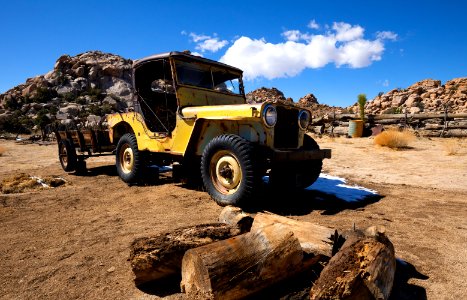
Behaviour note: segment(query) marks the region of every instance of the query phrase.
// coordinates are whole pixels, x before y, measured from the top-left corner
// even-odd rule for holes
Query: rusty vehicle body
[[[321,148],[305,131],[311,119],[311,111],[293,105],[266,101],[260,104],[246,104],[241,70],[225,64],[182,52],[171,52],[147,57],[133,62],[133,86],[136,97],[134,101],[134,111],[107,115],[108,130],[106,138],[102,138],[102,132],[92,132],[58,133],[60,160],[65,171],[75,169],[85,158],[110,152],[115,153],[117,171],[122,180],[130,184],[141,182],[145,177],[147,165],[172,165],[174,175],[193,180],[200,177],[208,193],[220,205],[237,205],[251,198],[265,175],[269,176],[270,185],[283,188],[306,188],[316,180],[321,172],[322,160],[331,157],[331,150]],[[75,155],[75,148],[83,155]]]

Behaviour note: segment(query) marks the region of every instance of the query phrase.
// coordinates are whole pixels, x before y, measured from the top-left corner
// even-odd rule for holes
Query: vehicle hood
[[[261,108],[264,103],[259,104],[244,104],[222,105],[203,106],[187,107],[183,108],[181,112],[184,117],[191,118],[195,117],[198,118],[221,119],[232,118],[259,117],[260,116]]]

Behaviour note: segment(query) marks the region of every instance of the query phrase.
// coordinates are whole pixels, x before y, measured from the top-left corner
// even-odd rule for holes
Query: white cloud
[[[316,19],[312,19],[307,26],[312,29],[319,29],[320,27],[320,25],[314,20]]]
[[[298,30],[291,30],[281,33],[288,41],[281,43],[270,43],[264,39],[255,39],[245,36],[238,37],[227,50],[220,60],[225,63],[238,67],[244,70],[245,79],[250,80],[260,77],[270,79],[295,76],[307,68],[320,68],[332,63],[338,67],[347,66],[354,68],[368,67],[372,62],[381,60],[384,49],[384,39],[369,40],[364,38],[364,28],[358,25],[352,25],[340,22],[333,24],[332,29],[328,27],[328,31],[324,34],[314,34],[303,33]]]
[[[298,30],[290,30],[282,33],[282,37],[283,36],[289,41],[298,41],[300,38],[300,31]]]
[[[357,39],[362,38],[364,33],[364,29],[361,26],[357,25],[353,26],[347,23],[341,22],[334,22],[332,28],[336,32],[335,36],[337,41],[345,42],[346,41],[351,41]]]
[[[382,82],[382,86],[387,87],[389,86],[389,81],[390,80],[386,79]]]
[[[378,39],[385,40],[397,40],[398,36],[396,33],[389,31],[378,31],[376,35]]]
[[[217,37],[217,34],[213,34],[213,36],[205,35],[199,35],[193,32],[189,34],[189,35],[192,40],[192,41],[196,43],[195,49],[199,50],[202,52],[208,51],[212,52],[216,52],[224,47],[228,44],[228,40],[222,40]]]
[[[289,30],[284,32],[280,35],[284,36],[287,41],[291,41],[296,42],[300,40],[303,40],[307,41],[311,39],[311,37],[310,35],[306,33],[302,33],[298,30]]]

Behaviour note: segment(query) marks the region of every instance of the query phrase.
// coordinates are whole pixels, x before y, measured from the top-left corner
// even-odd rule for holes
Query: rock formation
[[[90,51],[72,57],[68,55],[61,56],[56,62],[53,70],[46,74],[27,79],[25,83],[17,86],[0,95],[0,129],[12,131],[21,131],[21,127],[28,128],[35,123],[40,112],[52,121],[57,120],[63,124],[80,123],[84,125],[92,125],[107,113],[126,110],[132,103],[133,93],[131,87],[131,69],[132,61],[115,55],[98,51]]]
[[[411,114],[422,113],[440,113],[446,110],[450,113],[463,113],[467,112],[467,77],[462,78],[458,78],[447,81],[443,86],[440,80],[426,79],[416,83],[405,89],[395,89],[383,94],[382,93],[366,104],[365,108],[366,114],[385,114],[402,113],[406,112]],[[358,105],[352,105],[348,110],[358,111]]]
[[[246,101],[251,104],[264,102],[268,100],[274,102],[279,101],[293,103],[293,100],[290,98],[286,98],[282,92],[276,88],[268,88],[262,87],[246,94]]]

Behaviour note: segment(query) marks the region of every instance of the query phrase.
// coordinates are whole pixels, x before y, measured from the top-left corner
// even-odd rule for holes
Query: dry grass
[[[21,173],[5,178],[0,184],[0,192],[4,194],[19,193],[29,190],[44,188],[44,184],[49,187],[57,187],[66,184],[66,181],[62,178],[54,176],[48,176],[42,179],[37,177],[32,177],[25,173]]]
[[[379,134],[374,138],[374,142],[376,145],[388,147],[394,149],[398,149],[409,148],[409,144],[415,139],[415,135],[410,131],[406,130],[400,131],[396,129],[390,129],[385,131],[384,131]]]
[[[39,186],[39,185],[36,180],[31,178],[28,174],[22,173],[5,178],[0,184],[0,188],[1,192],[5,194],[18,193],[22,192],[27,189],[32,189]]]
[[[454,155],[458,155],[460,152],[462,148],[461,142],[460,139],[450,138],[444,140],[442,145],[444,150],[444,153],[449,156]]]
[[[0,147],[0,156],[1,156],[6,152],[6,148],[5,148],[1,146]]]

